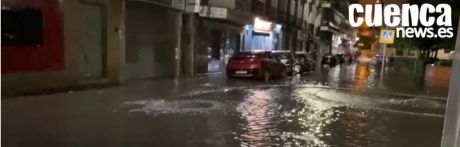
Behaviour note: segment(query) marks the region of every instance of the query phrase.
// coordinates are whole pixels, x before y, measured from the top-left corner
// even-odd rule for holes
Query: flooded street
[[[1,145],[10,146],[119,146],[194,146],[199,147],[212,146],[296,146],[321,147],[325,146],[342,147],[388,147],[435,147],[440,146],[446,101],[447,87],[427,88],[423,83],[423,77],[406,66],[396,67],[388,67],[385,72],[384,80],[380,81],[379,69],[370,64],[352,64],[339,66],[331,69],[325,68],[314,72],[283,79],[266,82],[243,79],[227,79],[218,74],[205,77],[174,80],[149,80],[132,82],[120,87],[49,95],[24,97],[4,100],[2,106],[2,134],[5,140]]]
[[[11,147],[442,147],[460,147],[460,0],[443,1],[427,0],[1,0],[1,25],[1,128],[0,146]]]

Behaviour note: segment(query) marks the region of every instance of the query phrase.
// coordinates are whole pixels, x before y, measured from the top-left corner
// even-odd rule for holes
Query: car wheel
[[[271,79],[271,72],[270,74],[269,70],[264,70],[263,75],[263,80],[268,81]]]
[[[283,70],[281,74],[281,78],[283,78],[288,77],[288,72],[285,70]]]
[[[228,79],[234,78],[229,74],[226,75]]]

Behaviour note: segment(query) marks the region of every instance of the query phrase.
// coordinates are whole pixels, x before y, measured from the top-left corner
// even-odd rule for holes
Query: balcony
[[[323,20],[321,23],[320,30],[322,31],[326,31],[334,33],[346,33],[346,32],[351,30],[351,26],[350,26],[346,17],[340,12],[335,8],[327,5],[323,4]]]

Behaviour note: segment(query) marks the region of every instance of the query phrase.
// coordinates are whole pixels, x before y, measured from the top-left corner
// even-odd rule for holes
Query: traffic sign
[[[380,37],[379,42],[383,44],[392,44],[394,43],[395,35],[395,30],[390,30],[382,29],[380,33]]]

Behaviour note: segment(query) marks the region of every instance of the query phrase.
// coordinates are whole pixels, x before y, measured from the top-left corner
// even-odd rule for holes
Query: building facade
[[[33,91],[99,84],[118,84],[131,79],[154,78],[169,78],[223,72],[227,60],[234,52],[257,50],[286,50],[324,53],[331,49],[333,36],[348,36],[340,28],[345,22],[340,8],[344,7],[342,1],[306,0],[144,0],[121,0],[117,1],[107,0],[4,0],[2,8],[2,21],[21,25],[2,25],[2,90],[11,94]],[[33,19],[24,20],[18,17],[24,14]],[[339,27],[334,29],[328,24],[334,24]],[[24,33],[33,34],[24,37]],[[31,24],[35,27],[26,27]]]
[[[171,68],[177,66],[180,58],[175,58],[180,55],[181,41],[182,19],[184,8],[185,10],[184,4],[160,3],[157,1],[148,1],[126,0],[124,7],[126,13],[125,18],[126,39],[125,40],[126,45],[125,58],[124,79],[159,78],[174,77],[176,74],[176,68]]]
[[[118,83],[122,82],[123,55],[124,51],[123,21],[122,1],[98,0],[68,0],[64,1],[54,0],[4,0],[2,4],[2,25],[2,95],[16,95],[28,92],[49,89],[57,89],[79,85],[113,83]]]

